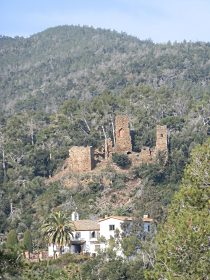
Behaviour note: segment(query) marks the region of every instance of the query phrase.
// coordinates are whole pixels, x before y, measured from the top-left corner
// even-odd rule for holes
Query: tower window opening
[[[119,137],[123,137],[124,136],[124,132],[123,128],[121,128],[118,133]]]

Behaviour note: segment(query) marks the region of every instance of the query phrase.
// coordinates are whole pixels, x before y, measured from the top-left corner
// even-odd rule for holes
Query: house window
[[[91,238],[96,238],[96,233],[97,232],[93,231],[91,233]]]
[[[163,138],[163,134],[160,134],[160,137]]]
[[[115,225],[109,225],[109,229],[110,231],[114,231],[115,229]]]
[[[75,237],[75,239],[79,239],[81,236],[80,232],[76,232]]]

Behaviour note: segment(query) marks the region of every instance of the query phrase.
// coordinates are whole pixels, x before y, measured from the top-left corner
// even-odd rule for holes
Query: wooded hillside
[[[155,44],[151,41],[143,41],[125,34],[106,30],[75,26],[63,26],[50,29],[27,38],[18,38],[0,37],[0,44],[0,159],[1,163],[0,170],[0,209],[1,233],[15,227],[19,233],[31,227],[37,236],[39,224],[50,211],[57,208],[71,210],[76,205],[81,208],[81,216],[111,214],[141,215],[145,212],[149,212],[160,221],[164,216],[165,210],[174,192],[178,187],[182,172],[191,150],[196,144],[201,143],[208,137],[210,121],[209,117],[210,107],[209,97],[210,93],[210,44],[201,42],[193,43],[189,42],[160,44]],[[108,170],[106,175],[111,180],[110,191],[110,201],[106,201],[109,207],[102,209],[95,201],[106,193],[106,186],[99,184],[97,175],[88,187],[80,184],[72,189],[64,189],[62,182],[46,185],[46,178],[53,175],[59,170],[68,154],[68,149],[74,145],[91,145],[97,148],[104,142],[102,125],[108,136],[112,137],[111,123],[117,113],[126,113],[129,117],[134,138],[133,147],[136,152],[144,145],[153,147],[155,140],[155,125],[166,124],[170,131],[170,157],[167,165],[140,166],[125,176]],[[132,207],[111,208],[118,203],[115,191],[130,188],[132,182],[141,182],[128,192]],[[11,201],[14,208],[11,215]]]
[[[199,42],[195,43],[185,42],[179,43],[155,44],[151,41],[142,41],[128,35],[106,30],[75,26],[63,26],[61,27],[51,28],[27,38],[18,37],[14,38],[4,37],[0,38],[0,99],[2,106],[1,110],[13,112],[30,109],[34,110],[42,109],[46,112],[55,112],[66,99],[75,96],[79,99],[90,98],[99,94],[105,90],[111,90],[117,94],[127,86],[151,85],[155,89],[162,87],[167,88],[172,98],[174,91],[180,91],[185,95],[200,99],[209,88],[210,54],[210,44]]]

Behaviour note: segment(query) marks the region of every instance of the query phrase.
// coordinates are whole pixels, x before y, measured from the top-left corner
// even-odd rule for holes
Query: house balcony
[[[74,245],[81,245],[85,243],[87,241],[85,239],[80,237],[76,237],[75,239],[75,237],[71,239],[71,244]]]

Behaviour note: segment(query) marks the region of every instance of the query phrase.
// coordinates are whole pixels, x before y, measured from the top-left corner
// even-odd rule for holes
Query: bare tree
[[[7,174],[6,173],[6,162],[5,147],[6,139],[3,133],[1,131],[0,134],[0,150],[2,157],[2,165],[4,177],[5,180]]]
[[[28,129],[29,127],[29,132],[28,132],[31,139],[31,145],[34,145],[34,139],[35,129],[35,125],[33,119],[31,118],[27,123]]]

